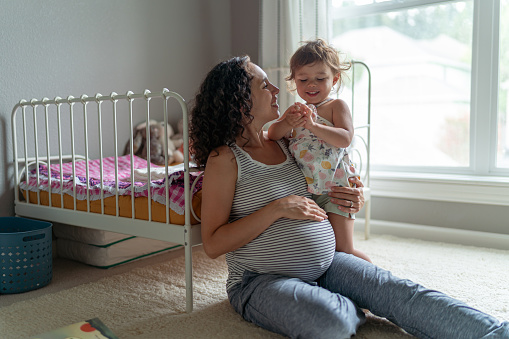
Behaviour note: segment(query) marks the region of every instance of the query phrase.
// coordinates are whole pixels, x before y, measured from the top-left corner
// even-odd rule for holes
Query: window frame
[[[472,51],[470,106],[470,130],[469,165],[464,167],[436,167],[373,165],[375,170],[381,172],[438,173],[464,175],[497,176],[505,176],[509,175],[509,169],[503,168],[497,168],[497,154],[498,78],[500,0],[471,0],[474,6]],[[414,8],[458,2],[463,0],[407,0],[403,2],[392,3],[386,2],[342,8],[339,17],[353,17],[380,14],[393,11],[406,10]]]
[[[471,108],[470,166],[473,173],[479,175],[507,175],[509,169],[496,168],[497,146],[498,103],[499,45],[500,0],[487,0],[482,1],[474,0],[474,15],[472,57]]]
[[[428,200],[465,203],[473,203],[509,206],[509,169],[497,167],[497,145],[499,66],[499,58],[500,0],[472,0],[474,8],[473,25],[470,106],[470,143],[469,166],[456,168],[446,167],[373,166],[374,169],[371,174],[373,195],[383,197]],[[362,16],[426,6],[457,2],[460,0],[408,0],[403,3],[378,3],[364,6],[342,9],[341,17]]]

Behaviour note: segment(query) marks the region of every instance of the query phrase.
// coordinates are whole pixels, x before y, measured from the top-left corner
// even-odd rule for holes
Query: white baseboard
[[[475,231],[455,229],[449,228],[414,224],[394,222],[390,222],[378,220],[371,220],[371,234],[385,234],[399,237],[419,239],[429,241],[452,243],[470,246],[482,247],[505,250],[509,250],[509,235]],[[355,224],[355,231],[364,232],[364,218],[357,218]]]

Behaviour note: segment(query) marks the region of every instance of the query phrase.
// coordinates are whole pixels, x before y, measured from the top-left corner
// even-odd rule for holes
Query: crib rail
[[[89,150],[89,110],[88,104],[93,103],[97,104],[98,126],[98,133],[99,151],[101,183],[101,214],[104,214],[103,176],[104,139],[103,141],[104,130],[102,115],[103,103],[112,102],[113,118],[113,146],[115,162],[115,178],[118,178],[118,166],[117,159],[119,155],[118,120],[117,108],[119,100],[127,100],[129,107],[128,111],[129,131],[133,131],[133,100],[140,99],[146,100],[146,122],[150,121],[150,100],[154,98],[163,98],[164,124],[168,123],[167,101],[172,98],[176,99],[181,107],[183,113],[187,118],[187,107],[182,97],[176,93],[165,89],[161,92],[153,93],[147,90],[143,93],[127,92],[124,96],[114,92],[109,95],[96,94],[93,98],[83,94],[79,99],[71,96],[64,99],[59,97],[52,99],[45,98],[41,100],[34,99],[30,101],[22,100],[13,108],[12,122],[13,147],[16,182],[17,186],[21,179],[19,164],[34,164],[45,163],[48,167],[48,172],[51,172],[51,164],[57,162],[61,167],[64,159],[69,157],[73,165],[73,176],[75,176],[74,163],[79,159],[90,159]],[[69,105],[70,146],[71,150],[70,154],[64,154],[62,146],[62,134],[64,126],[62,124],[62,104]],[[74,121],[77,114],[83,113],[83,133],[85,137],[84,148],[86,154],[82,155],[77,154],[75,148],[75,136],[77,128]],[[56,114],[58,141],[58,147],[55,151],[50,146],[50,128],[49,123],[50,115],[49,108],[52,104],[56,109]],[[44,109],[45,131],[45,140],[46,154],[41,156],[38,152],[41,148],[37,118],[39,106]],[[31,148],[34,152],[34,156],[29,158],[27,121],[31,118],[33,122],[33,144]],[[21,158],[19,154],[17,119],[17,114],[21,114],[23,150]],[[184,152],[184,158],[185,173],[189,173],[189,152]],[[129,138],[131,158],[133,157],[133,137],[131,132]],[[184,177],[186,190],[185,194],[189,194],[189,175]],[[168,150],[168,139],[167,130],[165,129],[164,147]],[[147,164],[148,181],[151,181],[150,175],[151,169],[150,160]],[[131,184],[134,180],[134,165],[131,160]],[[149,141],[151,131],[147,122],[146,131],[147,138]],[[20,202],[19,196],[20,190],[16,188],[15,193],[16,202]],[[90,176],[87,161],[86,170],[86,179],[88,184]],[[151,204],[148,204],[149,221],[152,220]],[[183,118],[184,132],[187,133],[187,119]],[[184,136],[184,149],[188,149],[188,138]],[[87,195],[87,211],[90,212],[90,197]],[[116,189],[117,217],[118,215],[118,186]],[[132,218],[135,219],[134,200],[132,206]],[[39,184],[39,175],[38,166],[36,166],[37,176],[37,181]],[[166,183],[166,199],[168,199],[168,183]],[[148,190],[148,200],[151,201],[151,190]],[[166,223],[169,224],[169,213],[166,213]],[[51,184],[49,190],[50,207],[51,205]],[[147,154],[150,154],[150,144],[147,144]],[[131,185],[132,196],[134,196],[134,185]],[[165,162],[168,163],[168,156],[165,151]],[[82,108],[76,108],[74,104],[81,104]],[[61,192],[61,202],[63,202],[63,192]],[[26,114],[31,115],[27,119]],[[56,151],[57,155],[51,154]],[[76,200],[76,195],[72,198]]]
[[[186,266],[187,312],[192,310],[192,291],[191,246],[201,243],[200,225],[191,225],[192,202],[189,157],[188,120],[188,110],[184,100],[180,95],[165,88],[160,92],[152,92],[145,90],[142,94],[129,91],[125,94],[112,93],[108,95],[83,96],[77,97],[69,96],[65,98],[22,100],[14,106],[11,118],[15,183],[15,213],[19,215],[69,224],[179,243],[185,246]],[[169,182],[165,179],[166,223],[154,222],[151,208],[152,194],[150,187],[151,177],[151,163],[147,160],[148,210],[148,220],[136,220],[134,192],[133,132],[135,119],[146,123],[146,136],[149,141],[151,134],[149,121],[154,116],[163,114],[164,126],[169,123],[169,102],[175,100],[183,117],[183,132],[185,220],[184,226],[170,224]],[[131,218],[119,216],[119,183],[118,160],[120,153],[120,145],[122,133],[129,136],[131,183]],[[55,206],[52,202],[51,166],[59,165],[60,170],[64,162],[70,160],[72,164],[73,192],[74,209],[64,208],[63,175],[60,175],[60,207]],[[32,167],[35,166],[37,187],[40,182],[39,164],[46,164],[49,175],[48,191],[49,205],[42,205],[37,191],[37,201],[30,201],[30,193],[26,191],[26,201],[20,198],[20,183]],[[109,153],[114,159],[116,215],[106,215],[103,188],[104,180],[104,166],[103,159]],[[100,159],[99,166],[100,192],[101,209],[100,213],[91,213],[89,160],[92,158]],[[87,211],[78,211],[76,204],[76,160],[85,160],[86,173]],[[164,150],[168,149],[168,130],[164,127]],[[143,118],[137,114],[140,110],[133,106],[142,106]],[[164,160],[168,164],[168,155],[165,151]],[[150,143],[147,143],[147,154],[150,154]],[[165,166],[166,179],[168,177],[168,166]]]

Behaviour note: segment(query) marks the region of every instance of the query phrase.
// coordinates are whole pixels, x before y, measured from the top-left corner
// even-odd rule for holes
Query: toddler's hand
[[[310,110],[306,113],[309,115],[310,115],[313,122],[316,122],[317,118],[317,111],[316,106],[313,105],[313,104],[309,104],[305,106]]]
[[[310,106],[300,103],[296,103],[300,110],[302,115],[305,119],[305,121],[302,127],[309,129],[315,126],[317,113],[316,108],[314,105],[308,105]]]
[[[303,116],[301,109],[295,104],[294,104],[287,109],[282,118],[285,122],[291,126],[292,128],[301,127],[305,124],[306,120],[306,118],[304,114]]]

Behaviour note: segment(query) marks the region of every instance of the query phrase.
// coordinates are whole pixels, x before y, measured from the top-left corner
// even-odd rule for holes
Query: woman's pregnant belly
[[[328,269],[334,255],[335,247],[335,240],[332,228],[328,221],[316,222],[315,221],[286,219],[282,218],[278,220],[265,231],[249,243],[233,252],[233,260],[247,269],[259,273],[279,274],[299,278],[306,281],[314,281]]]

